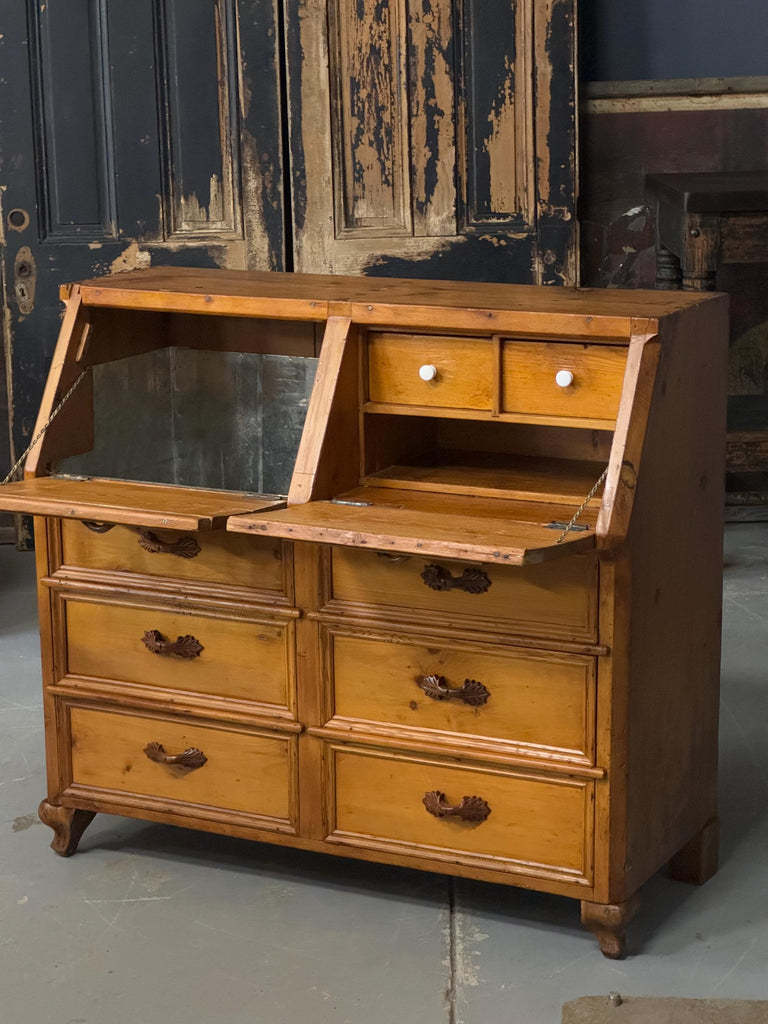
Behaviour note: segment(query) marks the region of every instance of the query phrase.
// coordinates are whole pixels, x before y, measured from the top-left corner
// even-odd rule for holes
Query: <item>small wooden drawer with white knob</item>
[[[372,332],[368,335],[367,354],[368,401],[374,404],[469,410],[490,412],[494,407],[493,342],[488,338],[468,338],[383,332]]]
[[[527,420],[563,420],[584,421],[575,425],[613,426],[617,415],[628,349],[623,346],[516,341],[507,339],[503,342],[501,415]]]

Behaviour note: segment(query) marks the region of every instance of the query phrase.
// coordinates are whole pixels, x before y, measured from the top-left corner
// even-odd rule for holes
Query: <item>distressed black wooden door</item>
[[[30,438],[58,327],[58,284],[151,263],[548,283],[575,283],[574,0],[19,0],[3,4],[0,27],[0,210],[5,351],[12,395],[13,450],[20,453]]]
[[[0,45],[3,76],[0,86],[0,198],[2,202],[6,364],[11,383],[14,450],[20,453],[29,441],[57,333],[61,306],[57,292],[60,283],[153,264],[279,269],[285,268],[281,118],[278,53],[279,30],[275,5],[266,0],[19,0],[3,4]]]
[[[576,284],[574,48],[575,0],[286,0],[289,98],[296,270],[552,284]]]

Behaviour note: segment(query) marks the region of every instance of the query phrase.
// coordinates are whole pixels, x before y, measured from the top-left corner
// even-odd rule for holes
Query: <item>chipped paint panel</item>
[[[355,229],[383,229],[395,233],[410,233],[411,228],[406,79],[405,71],[407,12],[405,0],[330,0],[331,52],[330,67],[334,82],[331,113],[336,163],[336,234]]]
[[[544,173],[536,145],[547,145],[554,107],[570,96],[563,110],[557,110],[559,128],[565,123],[565,145],[574,145],[573,63],[547,74],[547,102],[536,105],[534,77],[534,24],[544,34],[559,0],[388,0],[287,0],[287,35],[295,268],[305,272],[400,274],[404,276],[440,276],[524,282],[538,281],[575,283],[574,181],[570,181],[570,197],[538,220],[536,181]],[[398,218],[398,146],[395,74],[408,78],[410,138],[401,144],[412,189],[413,227],[405,230]],[[393,39],[401,39],[407,15],[406,72],[395,63]],[[563,46],[573,54],[573,18],[556,29],[570,33]],[[489,238],[493,230],[509,244],[505,255]],[[393,67],[369,67],[372,50]],[[546,228],[547,240],[538,254],[539,227]],[[534,121],[541,114],[548,120],[535,134]],[[340,66],[331,88],[328,71]],[[546,161],[548,195],[552,161]],[[483,238],[477,247],[469,240],[476,234]],[[329,23],[332,58],[327,57]],[[572,153],[568,172],[576,174]]]
[[[138,242],[134,241],[127,246],[125,250],[110,263],[109,272],[113,274],[128,271],[139,269],[147,269],[151,264],[151,252],[140,250]]]
[[[416,235],[455,236],[457,229],[456,151],[456,126],[454,20],[453,3],[449,0],[424,0],[410,8],[409,65],[410,82],[411,154]]]
[[[176,233],[199,232],[204,228],[214,232],[232,230],[231,202],[232,198],[231,179],[223,184],[218,175],[211,174],[207,196],[207,206],[202,206],[198,198],[194,193],[180,196],[179,201],[178,227]]]
[[[489,205],[491,210],[498,214],[513,214],[517,212],[517,184],[516,175],[509,170],[516,166],[516,107],[514,95],[514,65],[507,59],[505,69],[506,73],[494,106],[487,119],[492,132],[483,140],[482,151],[488,156],[489,168]]]
[[[487,3],[480,0],[466,0],[463,10],[463,66],[465,157],[463,170],[465,181],[465,218],[467,226],[487,229],[494,223],[509,225],[526,214],[521,194],[525,183],[525,168],[531,162],[526,127],[527,123],[528,97],[525,86],[529,65],[525,32],[527,21],[524,15],[530,5],[530,0],[514,5],[493,0],[490,12]],[[496,31],[482,30],[490,18]]]
[[[289,119],[291,162],[291,185],[294,240],[294,269],[303,272],[334,273],[334,237],[333,170],[328,69],[327,9],[325,0],[286,0],[287,79],[289,90]]]
[[[237,236],[243,230],[237,186],[239,153],[233,145],[237,103],[237,83],[234,42],[235,0],[165,0],[160,6],[164,27],[162,35],[164,41],[161,92],[165,99],[168,141],[170,149],[165,194],[170,236],[232,233]]]
[[[530,282],[533,271],[534,250],[531,232],[505,232],[504,234],[460,236],[452,239],[442,239],[431,252],[420,251],[407,245],[396,255],[380,254],[366,257],[361,252],[364,273],[373,276],[388,276],[424,279],[481,281],[505,283]]]
[[[241,197],[246,244],[245,266],[261,270],[288,270],[290,236],[287,231],[286,168],[283,149],[284,135],[285,99],[282,80],[281,51],[281,6],[277,0],[238,0],[238,22],[241,147],[241,167],[244,186]]]
[[[543,0],[536,8],[534,42],[536,80],[536,127],[538,256],[537,265],[537,282],[543,284],[575,284],[579,280],[576,250],[577,229],[575,215],[576,145],[575,96],[575,0]]]
[[[575,55],[574,32],[575,17],[574,0],[543,0],[536,11],[535,38],[536,101],[536,144],[539,167],[538,198],[540,215],[573,215],[575,172]]]

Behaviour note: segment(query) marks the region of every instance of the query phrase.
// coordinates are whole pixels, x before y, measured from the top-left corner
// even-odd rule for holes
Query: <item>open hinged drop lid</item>
[[[228,521],[227,530],[314,542],[457,559],[522,565],[556,558],[595,547],[596,507],[587,508],[566,533],[566,526],[578,508],[546,503],[367,487],[359,487],[330,500],[313,501],[284,508],[234,516]]]
[[[29,479],[4,485],[0,489],[0,509],[10,512],[190,531],[201,531],[225,528],[229,516],[266,509],[277,509],[284,506],[284,500],[262,495],[129,482],[121,480],[49,476]]]

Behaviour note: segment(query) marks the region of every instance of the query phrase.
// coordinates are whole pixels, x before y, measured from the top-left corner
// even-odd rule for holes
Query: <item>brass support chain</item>
[[[568,522],[565,527],[561,535],[557,539],[556,544],[560,544],[564,540],[597,492],[607,476],[608,470],[608,465],[606,467],[582,503]]]
[[[2,486],[10,482],[17,470],[40,440],[52,422],[78,387],[89,371],[84,369],[66,393],[60,400],[43,426],[32,439],[28,446],[0,484]]]

